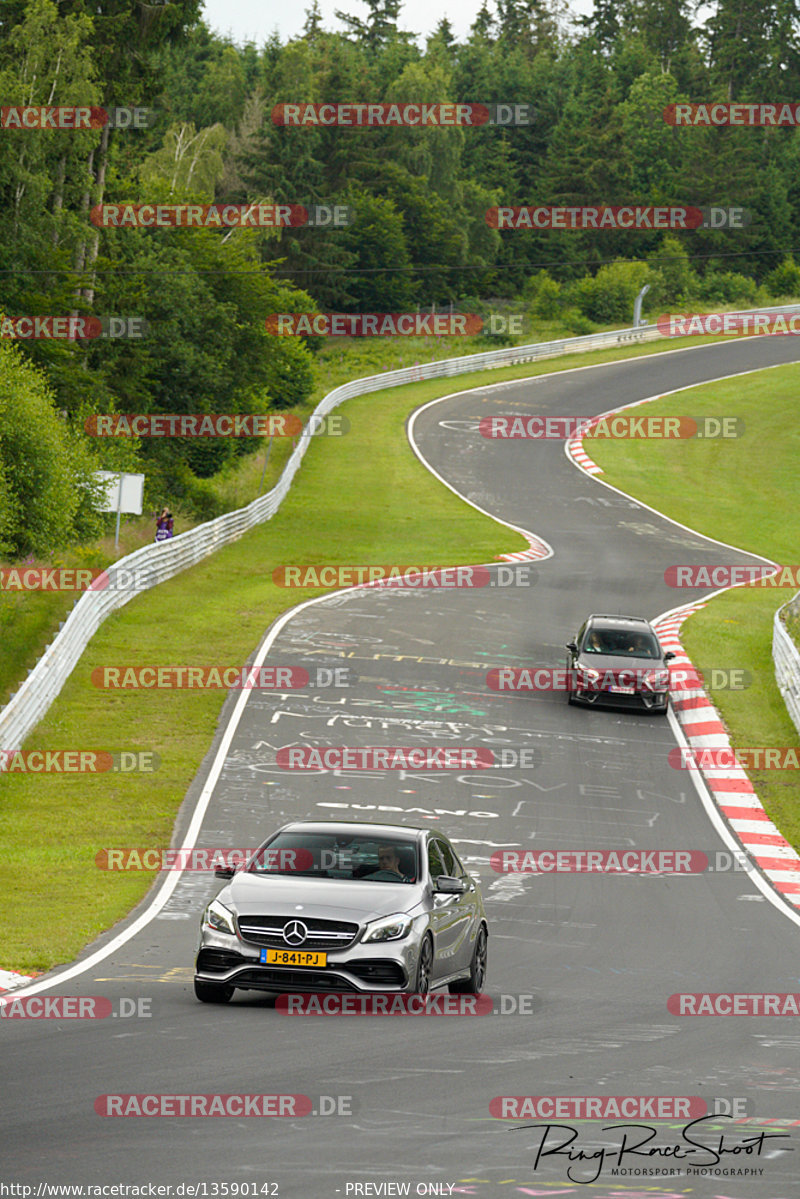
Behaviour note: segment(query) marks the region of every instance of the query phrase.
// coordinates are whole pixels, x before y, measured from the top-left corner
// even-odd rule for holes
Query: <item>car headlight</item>
[[[216,931],[236,936],[233,912],[217,900],[213,900],[206,909],[204,915],[204,922]]]
[[[362,942],[383,942],[401,939],[408,935],[413,923],[412,919],[407,914],[397,914],[369,923]]]
[[[579,676],[579,681],[582,683],[595,683],[602,678],[602,672],[594,668],[588,667],[580,667],[578,672]]]

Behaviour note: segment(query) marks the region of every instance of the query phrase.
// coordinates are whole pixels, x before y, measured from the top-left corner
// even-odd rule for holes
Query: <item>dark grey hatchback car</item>
[[[664,714],[668,711],[670,681],[668,663],[676,655],[664,651],[653,628],[644,618],[593,614],[583,624],[575,639],[567,644],[567,695],[569,703],[631,707]]]
[[[370,823],[297,821],[286,825],[264,842],[241,870],[219,869],[214,873],[230,881],[207,907],[202,918],[194,986],[198,1000],[226,1004],[237,988],[279,992],[425,993],[446,985],[452,993],[480,994],[486,979],[488,928],[482,897],[476,880],[468,874],[448,838],[438,830]]]

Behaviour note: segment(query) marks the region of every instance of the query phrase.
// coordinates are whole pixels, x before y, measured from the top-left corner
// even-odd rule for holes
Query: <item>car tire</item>
[[[194,989],[196,998],[203,1003],[224,1004],[229,1002],[234,992],[234,987],[231,986],[205,982],[195,979],[194,984]]]
[[[449,984],[449,992],[457,994],[481,994],[485,985],[487,968],[488,940],[488,935],[485,925],[482,924],[477,935],[468,979],[455,982]]]
[[[414,993],[427,995],[430,990],[430,976],[433,965],[434,956],[432,938],[427,934],[420,947],[417,969],[415,978]]]

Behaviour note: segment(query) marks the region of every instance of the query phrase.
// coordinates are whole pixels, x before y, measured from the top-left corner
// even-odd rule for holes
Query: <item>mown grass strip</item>
[[[317,592],[290,593],[272,583],[272,570],[285,563],[476,563],[525,548],[519,536],[480,515],[438,483],[416,460],[408,446],[403,423],[411,411],[434,397],[509,380],[652,353],[653,345],[611,349],[390,389],[351,400],[339,409],[352,423],[345,438],[315,438],[282,508],[273,519],[189,571],[136,598],[106,621],[93,639],[53,707],[26,742],[25,749],[135,750],[158,753],[162,764],[157,774],[0,775],[0,852],[5,874],[5,927],[0,966],[32,974],[72,959],[80,949],[129,911],[146,894],[152,875],[100,871],[94,856],[103,848],[122,846],[153,847],[169,845],[176,812],[212,740],[224,696],[220,691],[99,692],[90,682],[93,669],[107,665],[241,665],[251,655],[267,627],[283,611]]]
[[[603,479],[694,530],[788,566],[800,564],[800,536],[796,518],[800,497],[797,469],[800,447],[800,429],[796,419],[800,365],[789,365],[684,391],[649,404],[635,413],[650,416],[732,416],[744,421],[744,436],[728,440],[592,440],[584,443],[591,456],[604,471]],[[684,623],[682,638],[688,654],[707,678],[713,667],[743,668],[752,675],[752,684],[743,690],[717,690],[710,693],[730,733],[733,747],[798,747],[800,740],[775,682],[771,652],[773,617],[776,609],[791,598],[793,590],[771,586],[766,584],[735,589],[719,597]],[[771,819],[795,847],[800,849],[800,772],[793,770],[751,770],[750,777]],[[692,564],[692,550],[675,547],[675,563]],[[675,589],[675,607],[681,603],[682,591]]]
[[[317,361],[318,383],[307,403],[287,410],[305,423],[323,396],[350,379],[431,360],[486,351],[486,338],[453,338],[438,339],[422,338],[390,338],[366,346],[355,344],[324,346]],[[0,656],[0,707],[4,706],[55,635],[74,604],[74,594],[33,591],[0,592],[0,630],[3,652]],[[540,363],[519,365],[433,383],[437,394],[508,380],[672,350],[727,338],[693,337],[654,342],[543,359]],[[249,456],[228,465],[210,482],[224,512],[242,507],[275,486],[296,443],[290,438],[275,438],[265,468],[266,444]],[[73,548],[45,560],[30,561],[31,567],[52,566],[106,568],[111,562],[154,540],[154,522],[151,514],[123,518],[118,553],[111,533],[92,545]],[[160,497],[176,512],[176,532],[184,532],[201,522],[187,517],[168,495]],[[534,336],[545,340],[572,336],[566,331],[542,323]]]
[[[140,596],[109,618],[96,634],[53,707],[27,741],[24,749],[144,750],[158,753],[162,765],[156,774],[7,774],[0,777],[0,853],[6,878],[2,967],[31,973],[71,959],[86,943],[125,914],[153,881],[150,874],[98,870],[94,858],[103,847],[169,845],[176,811],[212,740],[224,695],[223,691],[102,691],[90,682],[94,669],[110,665],[243,665],[271,623],[283,610],[325,589],[288,591],[272,582],[272,571],[291,563],[478,563],[528,547],[521,537],[480,514],[440,485],[418,462],[408,447],[403,425],[408,413],[429,397],[447,392],[446,381],[364,396],[345,405],[352,432],[341,438],[316,438],[277,516],[190,570]]]

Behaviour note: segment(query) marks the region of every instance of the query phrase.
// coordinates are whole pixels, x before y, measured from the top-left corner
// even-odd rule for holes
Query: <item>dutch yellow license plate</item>
[[[285,966],[326,967],[327,956],[326,952],[320,952],[296,950],[284,950],[266,949],[261,951],[261,963]]]

